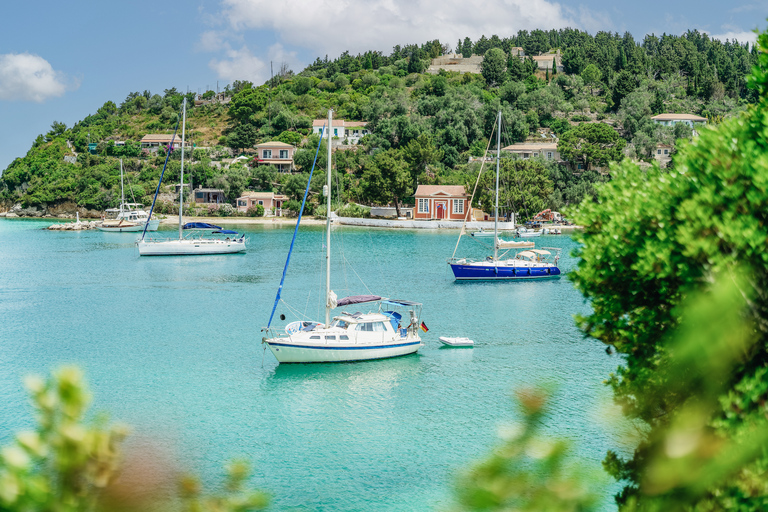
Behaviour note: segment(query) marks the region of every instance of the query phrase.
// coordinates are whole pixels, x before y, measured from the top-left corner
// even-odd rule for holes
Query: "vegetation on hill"
[[[515,168],[532,171],[543,164],[547,172],[536,202],[523,199],[529,195],[506,192],[501,213],[517,212],[530,217],[542,206],[559,209],[594,194],[594,184],[607,179],[594,171],[626,156],[651,162],[656,145],[692,135],[680,124],[674,129],[654,124],[649,116],[664,111],[703,114],[714,123],[741,110],[757,96],[745,86],[745,76],[758,57],[756,49],[734,42],[721,43],[693,30],[681,36],[647,36],[639,43],[630,36],[600,32],[594,36],[578,30],[522,31],[512,37],[459,41],[457,52],[485,56],[481,74],[448,72],[424,73],[432,59],[449,49],[438,41],[395,47],[389,56],[373,51],[354,56],[346,52],[336,59],[318,59],[297,75],[286,69],[262,86],[238,81],[224,89],[225,103],[211,90],[202,96],[210,102],[194,106],[194,94],[182,94],[173,87],[160,94],[132,92],[118,105],[110,101],[71,128],[55,121],[47,134],[39,136],[26,156],[16,160],[4,171],[0,185],[0,202],[42,207],[68,202],[96,210],[116,205],[119,200],[118,157],[123,157],[135,200],[146,202],[160,171],[162,158],[141,150],[138,143],[145,133],[172,133],[185,95],[189,101],[187,139],[196,145],[187,169],[194,186],[222,188],[231,202],[245,189],[280,191],[297,200],[299,178],[310,170],[318,140],[310,134],[312,119],[323,118],[331,107],[337,119],[366,121],[370,132],[356,148],[337,152],[337,183],[344,201],[366,204],[410,205],[416,184],[473,184],[480,164],[467,162],[486,148],[498,110],[502,112],[504,144],[558,134],[566,164],[521,162]],[[251,156],[254,144],[276,139],[299,147],[295,157],[297,176],[281,174],[252,160],[231,164],[226,158],[241,152]],[[614,138],[611,151],[600,149],[601,155],[573,150],[572,140],[585,140],[583,135]],[[531,57],[518,58],[516,47],[522,47],[528,56],[551,51],[554,64],[561,58],[563,72],[539,70]],[[179,159],[175,153],[165,183],[178,181]],[[320,201],[321,186],[314,184],[310,210]],[[94,155],[87,154],[88,141],[98,143]],[[63,161],[77,152],[76,163]],[[489,209],[487,200],[475,204]],[[598,122],[596,127],[578,126]]]

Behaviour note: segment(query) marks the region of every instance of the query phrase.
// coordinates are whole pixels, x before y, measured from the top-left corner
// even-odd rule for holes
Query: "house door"
[[[446,216],[446,203],[444,202],[437,202],[436,205],[436,218],[439,219],[444,219]]]

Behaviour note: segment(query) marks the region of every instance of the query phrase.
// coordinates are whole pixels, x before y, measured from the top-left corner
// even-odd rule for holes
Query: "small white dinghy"
[[[446,337],[442,336],[438,338],[442,343],[449,346],[460,347],[474,346],[474,341],[466,337]]]

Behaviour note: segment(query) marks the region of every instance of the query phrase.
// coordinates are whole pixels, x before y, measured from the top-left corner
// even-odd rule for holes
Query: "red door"
[[[445,203],[437,203],[436,206],[436,215],[437,219],[444,219],[445,217]]]

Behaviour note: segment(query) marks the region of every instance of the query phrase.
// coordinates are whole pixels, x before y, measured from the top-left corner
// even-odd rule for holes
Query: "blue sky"
[[[319,56],[335,57],[345,50],[356,53],[371,49],[389,53],[394,44],[420,43],[437,38],[453,47],[459,38],[514,34],[520,29],[575,27],[594,33],[600,30],[629,31],[639,40],[647,33],[681,33],[694,28],[721,39],[736,37],[741,42],[754,41],[753,29],[766,27],[768,0],[724,2],[711,0],[620,2],[613,0],[560,1],[536,0],[325,0],[203,0],[196,2],[157,2],[145,0],[118,3],[81,0],[58,2],[45,0],[37,5],[6,1],[0,21],[0,170],[5,169],[14,158],[25,155],[37,135],[48,131],[53,120],[72,125],[110,100],[119,105],[129,92],[149,90],[154,94],[175,86],[179,90],[206,91],[239,79],[262,83],[270,76],[270,61],[287,63],[296,72]]]

